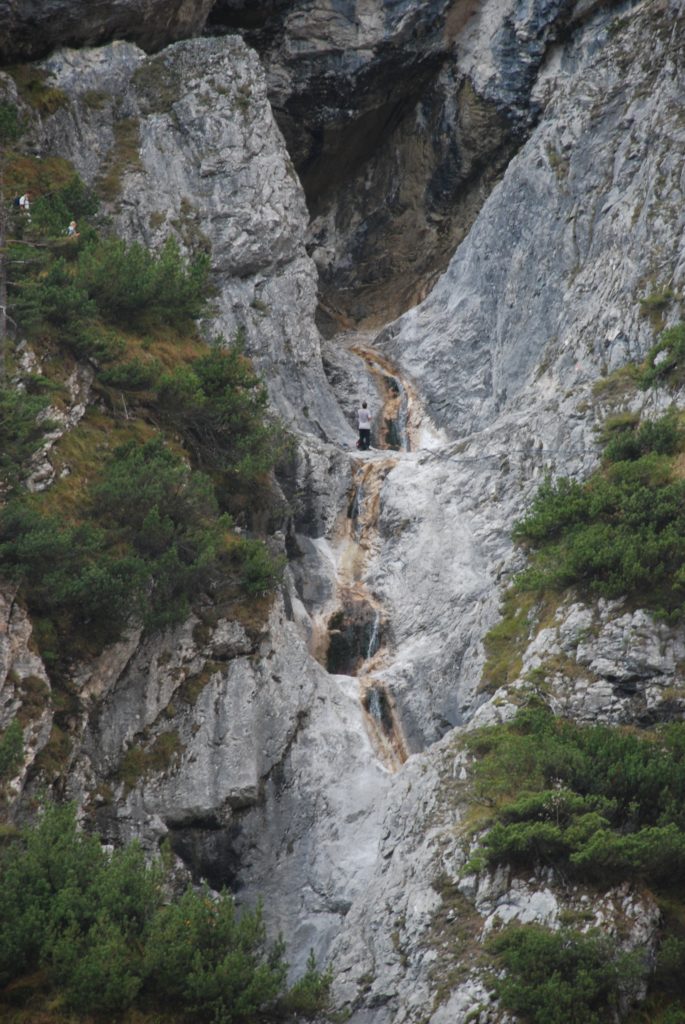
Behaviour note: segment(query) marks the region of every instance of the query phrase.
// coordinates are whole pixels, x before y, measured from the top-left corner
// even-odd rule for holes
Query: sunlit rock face
[[[131,40],[150,51],[158,50],[173,41],[195,35],[202,31],[214,0],[3,0],[0,4],[0,63],[16,63],[41,57],[60,46],[91,46],[117,38]]]

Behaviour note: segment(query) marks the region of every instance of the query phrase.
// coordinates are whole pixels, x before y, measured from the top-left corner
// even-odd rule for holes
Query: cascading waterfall
[[[381,618],[380,611],[377,609],[374,619],[372,629],[366,654],[366,661],[370,660],[380,647],[380,628]]]
[[[364,489],[362,480],[356,487],[351,501],[348,507],[348,518],[353,522],[353,535],[355,540],[359,540],[362,526],[360,519],[360,513],[364,498]]]
[[[383,712],[382,709],[380,693],[376,687],[371,687],[367,692],[367,710],[374,720],[380,725],[382,725]]]
[[[356,677],[359,682],[359,699],[365,714],[366,725],[378,754],[388,769],[397,770],[406,759],[408,752],[392,697],[382,680],[373,674],[379,671],[387,655],[385,648],[387,630],[382,608],[364,583],[365,565],[377,546],[377,520],[380,509],[380,496],[383,480],[396,461],[387,451],[384,457],[368,460],[358,456],[354,462],[354,480],[336,548],[337,582],[336,605],[328,610],[326,618],[327,644],[319,649],[318,658],[332,674]],[[394,386],[396,409],[400,406],[401,386],[398,381]],[[403,433],[406,438],[406,416]]]
[[[400,443],[400,450],[411,452],[411,445],[408,427],[409,415],[409,404],[407,392],[399,379],[397,382],[400,398],[397,420],[397,427]]]

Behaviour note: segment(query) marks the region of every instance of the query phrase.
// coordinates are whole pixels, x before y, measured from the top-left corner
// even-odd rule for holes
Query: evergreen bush
[[[51,429],[52,423],[42,417],[49,403],[47,398],[41,394],[35,394],[9,387],[0,387],[0,484],[7,489],[14,489],[20,482],[27,469],[27,463],[41,444],[45,431]]]
[[[646,972],[646,967],[639,955],[621,953],[611,939],[596,932],[584,934],[568,929],[554,932],[537,925],[509,926],[489,941],[488,948],[506,968],[506,976],[494,979],[495,990],[503,1006],[531,1024],[603,1024],[615,1018],[621,1002],[627,1002],[630,995],[635,993]]]
[[[318,1013],[327,1006],[330,975],[318,973],[311,959],[304,977],[289,992],[286,987],[287,966],[281,941],[269,945],[260,907],[238,914],[230,894],[188,889],[177,900],[165,901],[161,863],[148,864],[138,844],[108,853],[97,839],[77,829],[74,806],[48,805],[36,827],[27,829],[0,848],[0,986],[39,970],[45,972],[53,1002],[57,994],[62,1004],[78,1015],[94,1015],[110,1020],[133,1006],[150,1013],[171,1013],[176,1021],[212,1020],[222,1024],[258,1022],[268,1010],[281,1015]]]
[[[530,866],[541,863],[556,865],[564,872],[590,882],[617,883],[630,878],[667,889],[678,884],[685,864],[685,725],[677,722],[661,730],[657,736],[642,736],[603,726],[582,727],[553,717],[545,708],[533,705],[521,711],[511,723],[479,731],[465,741],[478,758],[475,768],[476,791],[484,798],[495,802],[494,824],[483,840],[481,853],[489,864],[507,863]]]
[[[272,467],[282,444],[277,441],[275,429],[266,418],[267,396],[266,389],[237,345],[226,347],[224,340],[218,337],[209,353],[161,378],[159,386],[159,402],[168,417],[183,434],[184,440],[198,464],[230,476],[233,485],[252,482]]]
[[[208,258],[203,254],[187,265],[181,256],[178,244],[170,237],[158,257],[137,243],[128,244],[119,239],[101,240],[83,248],[77,263],[75,277],[76,286],[86,292],[103,318],[114,324],[147,328],[162,324],[174,326],[187,325],[202,314],[206,303]]]
[[[644,424],[635,430],[631,424],[613,433],[605,449],[605,466],[583,484],[562,478],[555,483],[548,480],[540,487],[528,515],[513,530],[514,538],[536,549],[529,567],[515,580],[518,590],[562,589],[575,585],[592,595],[614,598],[627,596],[665,616],[679,618],[685,609],[685,481],[673,475],[672,460],[682,445],[682,432],[673,412],[656,421]]]
[[[650,350],[647,356],[645,368],[640,379],[641,387],[646,388],[664,383],[678,384],[682,381],[683,369],[685,365],[685,323],[681,322],[664,330],[656,343]]]
[[[0,736],[0,782],[9,778],[18,770],[22,763],[24,750],[23,745],[23,732],[18,719],[14,718]]]
[[[24,241],[10,243],[8,254],[13,270],[9,290],[10,313],[50,368],[79,359],[90,359],[102,408],[72,429],[51,450],[71,473],[71,489],[59,482],[41,495],[27,496],[20,488],[28,461],[51,425],[42,416],[48,401],[40,394],[8,388],[0,389],[0,486],[13,499],[0,509],[0,573],[16,581],[36,621],[35,635],[54,669],[69,646],[75,655],[113,640],[133,621],[155,629],[180,621],[206,586],[225,576],[227,588],[257,596],[276,586],[282,566],[258,539],[237,537],[222,510],[238,511],[246,523],[273,500],[268,478],[284,441],[267,415],[267,391],[238,346],[227,347],[220,338],[211,349],[198,338],[192,322],[205,310],[208,293],[208,257],[184,259],[176,242],[170,238],[159,254],[115,238],[100,239],[86,221],[98,208],[92,194],[62,161],[50,183],[48,161],[40,162],[41,190],[32,205],[31,222],[21,221]],[[136,437],[136,443],[115,450],[103,436],[103,419],[115,420],[124,412],[123,437]],[[85,217],[79,240],[64,238],[66,223],[75,217]],[[13,114],[1,109],[0,130],[12,135]],[[144,444],[151,422],[159,429],[159,440]],[[64,381],[58,371],[54,385],[59,405]]]

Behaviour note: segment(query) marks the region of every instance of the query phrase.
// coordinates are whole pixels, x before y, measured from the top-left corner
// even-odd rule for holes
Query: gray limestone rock
[[[531,95],[541,68],[556,38],[592,10],[565,0],[532,0],[527,4],[491,2],[458,5],[440,0],[368,0],[343,3],[303,0],[288,4],[271,0],[248,5],[241,0],[218,0],[209,19],[216,31],[240,29],[261,54],[266,67],[270,99],[306,191],[313,218],[310,246],[321,275],[322,322],[326,327],[366,319],[375,324],[420,301],[471,226],[483,202],[540,112],[541,101]]]
[[[379,343],[406,396],[404,450],[353,451],[350,391],[364,385],[379,399],[378,373],[342,338],[325,380],[315,322],[316,272],[305,248],[307,209],[269,108],[264,77],[254,53],[233,37],[178,43],[152,58],[128,42],[93,51],[62,51],[44,65],[71,102],[34,128],[36,138],[74,160],[87,181],[111,174],[113,223],[128,236],[158,247],[171,227],[189,253],[208,245],[219,296],[208,331],[244,329],[246,347],[268,379],[272,403],[301,433],[281,484],[289,505],[282,537],[291,559],[283,591],[260,626],[194,619],[155,639],[134,634],[73,675],[81,704],[67,789],[113,841],[140,835],[151,850],[165,836],[191,872],[235,888],[245,904],[264,894],[268,925],[285,933],[293,965],[302,966],[310,948],[334,960],[336,996],[356,1024],[404,1024],[502,1021],[476,953],[494,919],[555,922],[587,905],[588,893],[559,885],[552,873],[467,875],[470,762],[459,746],[459,730],[511,718],[532,674],[542,671],[555,709],[584,721],[653,722],[681,710],[683,634],[622,605],[568,603],[528,643],[519,680],[489,697],[480,692],[484,635],[497,618],[501,592],[523,562],[509,535],[547,471],[581,478],[598,463],[594,428],[610,404],[592,385],[611,369],[644,354],[654,338],[639,303],[648,284],[683,286],[682,11],[674,4],[652,0],[628,12],[619,32],[604,11],[588,17],[567,39],[553,45],[555,26],[576,16],[571,5],[537,4],[478,7],[457,43],[474,88],[489,103],[507,103],[530,136],[483,207],[447,271],[421,305],[381,334]],[[619,918],[626,924],[627,946],[654,947],[658,911],[645,893],[614,889],[602,895],[592,918],[611,935]],[[362,605],[359,675],[332,675],[323,667],[337,614]],[[330,32],[333,7],[296,5],[291,28],[313,17]],[[3,720],[15,713],[18,697],[4,643]],[[20,663],[29,657],[24,620],[7,614],[6,636],[19,637]],[[670,399],[632,396],[631,407],[655,414]],[[311,60],[328,58],[324,30],[311,38]],[[468,946],[449,985],[457,936]],[[103,107],[88,107],[93,90],[113,95]],[[445,96],[457,81],[444,72]]]
[[[0,735],[4,733],[11,722],[17,718],[22,728],[23,758],[11,779],[6,780],[5,796],[11,812],[18,810],[17,799],[22,792],[28,772],[36,758],[48,743],[53,725],[53,717],[49,699],[51,684],[43,661],[35,651],[31,640],[32,624],[17,600],[16,592],[5,585],[0,592]]]
[[[41,124],[42,144],[72,159],[80,173],[90,183],[109,174],[114,222],[119,232],[155,248],[173,234],[187,252],[209,251],[217,294],[212,315],[205,324],[208,336],[222,335],[229,343],[238,335],[266,381],[274,407],[291,425],[336,441],[350,440],[351,433],[330,393],[322,368],[319,337],[315,324],[316,271],[304,248],[307,212],[301,187],[293,171],[267,101],[264,78],[256,56],[237,36],[175,44],[152,58],[127,42],[89,51],[61,51],[44,64],[54,83],[67,94],[71,102]],[[110,97],[94,107],[89,99],[94,92]]]
[[[429,298],[386,331],[381,342],[425,392],[432,416],[457,436],[489,427],[501,412],[518,413],[530,438],[555,429],[537,422],[536,406],[570,418],[587,380],[607,372],[614,359],[640,358],[653,340],[649,322],[639,314],[644,280],[651,274],[679,281],[685,271],[681,255],[681,165],[672,155],[683,146],[683,130],[676,113],[682,82],[677,67],[679,43],[670,33],[668,10],[654,8],[614,35],[602,23],[551,54],[535,95],[551,97],[536,133],[509,166],[503,183],[490,195],[476,224]],[[650,63],[639,65],[643,33],[651,32]],[[664,174],[663,190],[654,191],[658,174]]]

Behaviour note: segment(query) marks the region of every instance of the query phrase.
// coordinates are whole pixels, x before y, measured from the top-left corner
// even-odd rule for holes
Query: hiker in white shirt
[[[371,417],[370,413],[367,407],[367,402],[363,401],[357,413],[359,433],[358,449],[363,450],[368,450],[370,446],[370,439]]]

